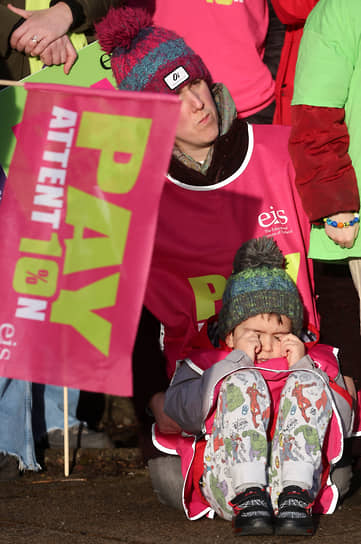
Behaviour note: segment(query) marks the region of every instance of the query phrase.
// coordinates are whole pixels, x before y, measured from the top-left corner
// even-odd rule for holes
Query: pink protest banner
[[[1,277],[0,288],[0,376],[66,386],[124,396],[132,395],[131,355],[142,303],[152,251],[160,197],[174,139],[179,110],[179,99],[172,96],[101,90],[46,84],[26,84],[28,94],[22,122],[0,210],[1,249],[0,254]]]

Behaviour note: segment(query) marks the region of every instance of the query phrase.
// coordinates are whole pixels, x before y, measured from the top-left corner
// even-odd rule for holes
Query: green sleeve
[[[320,0],[307,20],[300,46],[297,64],[292,105],[304,104],[314,106],[343,108],[346,103],[351,79],[354,71],[360,49],[361,29],[361,0]]]

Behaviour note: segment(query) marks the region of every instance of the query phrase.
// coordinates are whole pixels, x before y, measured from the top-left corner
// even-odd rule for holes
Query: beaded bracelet
[[[326,224],[336,228],[341,228],[350,227],[354,225],[355,224],[360,222],[360,218],[359,213],[354,213],[354,219],[348,222],[338,222],[329,218],[324,218],[323,220]]]

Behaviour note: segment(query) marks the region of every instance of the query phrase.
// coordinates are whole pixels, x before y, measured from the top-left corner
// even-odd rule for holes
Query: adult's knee
[[[174,508],[183,510],[182,493],[184,481],[181,469],[181,460],[179,456],[175,455],[167,455],[148,460],[148,467],[153,489],[159,501],[163,504],[170,506]]]

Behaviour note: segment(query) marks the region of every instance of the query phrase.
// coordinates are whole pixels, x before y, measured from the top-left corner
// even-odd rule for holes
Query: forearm
[[[296,172],[296,184],[303,203],[304,208],[311,222],[318,221],[322,218],[340,212],[347,212],[358,211],[360,203],[356,177],[351,160],[348,154],[349,138],[347,127],[344,120],[344,110],[340,108],[327,108],[302,105],[292,106],[292,129],[289,144],[289,150]]]
[[[204,423],[216,401],[214,395],[217,384],[233,372],[246,368],[254,367],[254,363],[247,354],[240,350],[233,350],[226,358],[221,360],[202,372],[197,372],[185,362],[178,368],[166,393],[165,402],[165,412],[180,425],[180,427],[186,431],[196,434],[203,430]]]
[[[186,363],[182,363],[180,368],[177,371],[170,386],[167,390],[165,394],[164,410],[167,415],[179,425],[181,429],[194,434],[198,434],[201,430],[203,425],[202,408],[203,401],[202,382],[202,377],[189,367]]]

